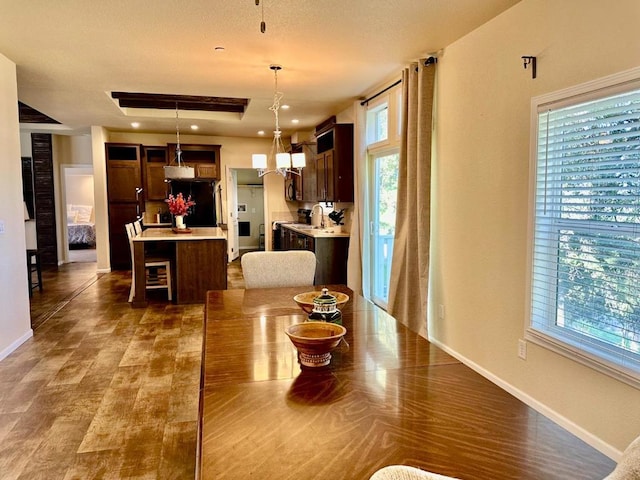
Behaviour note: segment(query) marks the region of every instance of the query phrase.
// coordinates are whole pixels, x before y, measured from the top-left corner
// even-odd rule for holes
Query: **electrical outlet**
[[[518,342],[518,357],[524,360],[526,360],[527,352],[527,344],[525,340],[519,339]]]
[[[438,313],[439,319],[444,320],[445,316],[445,309],[444,305],[440,304],[439,307],[439,315]]]
[[[4,234],[5,232],[5,224],[4,220],[0,220],[0,234]]]

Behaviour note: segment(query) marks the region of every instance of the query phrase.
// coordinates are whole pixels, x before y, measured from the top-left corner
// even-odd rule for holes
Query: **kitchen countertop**
[[[315,238],[347,237],[349,237],[350,233],[340,231],[340,227],[335,226],[322,228],[317,228],[307,224],[290,223],[282,223],[281,227],[287,228],[296,232]]]
[[[149,222],[143,221],[143,226],[146,228],[165,227],[170,227],[173,225],[169,222],[159,222],[161,223],[153,222]]]
[[[140,241],[155,241],[170,240],[174,241],[185,240],[210,240],[227,239],[226,231],[218,227],[191,227],[191,233],[174,233],[172,229],[168,228],[149,228],[144,230],[138,235],[133,238],[133,242]]]

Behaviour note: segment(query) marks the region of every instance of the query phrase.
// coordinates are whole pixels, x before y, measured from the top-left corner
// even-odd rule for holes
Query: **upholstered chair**
[[[316,258],[313,252],[305,250],[290,250],[288,251],[272,251],[250,252],[243,255],[241,259],[242,271],[246,289],[277,287],[302,286],[313,286],[316,268]]]

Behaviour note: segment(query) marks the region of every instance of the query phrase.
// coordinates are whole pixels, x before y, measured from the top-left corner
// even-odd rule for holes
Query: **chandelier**
[[[279,115],[280,101],[284,94],[278,91],[278,83],[277,72],[283,68],[279,65],[270,65],[270,69],[274,71],[275,83],[274,99],[273,104],[269,109],[274,112],[275,120],[275,125],[274,136],[270,154],[252,154],[252,166],[258,171],[258,175],[261,177],[269,173],[276,173],[286,177],[288,173],[300,175],[306,163],[304,153],[295,153],[291,154],[285,151],[281,136],[282,133],[279,126]],[[270,159],[272,164],[275,160],[276,169],[268,170],[268,163]]]
[[[180,138],[178,108],[178,102],[176,102],[176,126],[177,142],[175,156],[175,161],[176,165],[167,165],[164,167],[165,179],[195,178],[195,169],[184,164],[182,160],[182,153],[180,145]]]

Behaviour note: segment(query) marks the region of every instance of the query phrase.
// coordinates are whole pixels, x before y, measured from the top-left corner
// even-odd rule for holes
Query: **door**
[[[75,215],[73,206],[90,206],[95,211],[94,184],[94,178],[93,167],[91,164],[81,165],[74,165],[66,164],[61,166],[61,189],[64,213],[63,218],[67,221],[62,224],[63,241],[65,246],[64,253],[64,262],[71,262],[78,261],[89,262],[93,262],[97,261],[97,254],[95,245],[85,245],[91,248],[84,248],[80,250],[72,249],[69,243],[69,229],[75,227],[69,226],[84,221],[88,221],[96,214],[92,213],[89,220],[79,218]],[[72,207],[71,211],[68,209]]]
[[[227,233],[228,249],[228,257],[229,261],[233,261],[239,257],[239,236],[237,211],[238,207],[237,192],[237,171],[227,167],[226,175],[227,181],[227,185],[228,229]]]
[[[144,204],[140,157],[140,145],[136,144],[108,143],[104,145],[106,150],[109,228],[110,260],[112,270],[126,270],[131,268],[130,251],[128,240],[125,229],[125,224],[140,219]]]
[[[372,187],[370,191],[369,205],[370,217],[369,252],[371,260],[370,279],[370,287],[372,300],[377,304],[386,308],[388,300],[388,294],[395,227],[399,154],[396,150],[370,155],[369,183]]]

